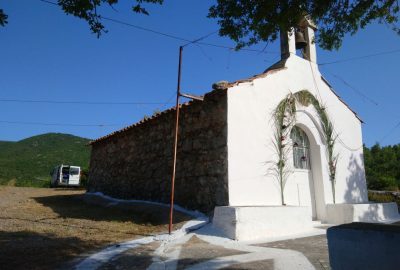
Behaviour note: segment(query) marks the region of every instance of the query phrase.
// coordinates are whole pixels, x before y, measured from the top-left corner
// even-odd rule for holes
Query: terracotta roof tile
[[[133,124],[122,128],[109,134],[98,138],[89,142],[90,145],[107,139],[114,136],[115,135],[122,133],[133,128],[148,122],[161,116],[161,115],[165,115],[165,114],[176,110],[175,106],[158,113],[157,113],[148,118],[142,119],[139,121]],[[193,102],[191,101],[188,102],[180,104],[180,108],[190,105]]]
[[[118,134],[120,134],[133,128],[153,120],[165,114],[176,110],[175,106],[170,108],[159,113],[155,114],[148,118],[140,120],[140,121],[131,125],[125,127],[119,130],[113,132],[109,134],[89,142],[90,145],[103,141]],[[286,59],[279,61],[260,74],[255,75],[249,78],[238,80],[227,84],[227,88],[228,88],[247,82],[251,82],[257,79],[266,77],[267,75],[281,70],[285,68]],[[362,119],[349,107],[333,89],[323,76],[321,76],[322,80],[328,85],[330,89],[338,98],[341,102],[349,108],[362,123],[364,123]],[[180,104],[180,108],[185,106],[189,106],[194,102],[192,101]],[[206,94],[209,94],[219,90],[212,90]]]
[[[90,145],[94,144],[107,139],[114,136],[115,135],[122,133],[135,127],[140,125],[157,118],[160,116],[172,111],[176,111],[175,106],[170,108],[152,116],[146,119],[140,121],[134,124],[128,126],[104,136],[89,142]],[[278,64],[282,62],[283,61],[280,61],[275,64],[262,73],[257,75],[255,75],[250,78],[239,80],[232,82],[228,83],[227,88],[246,82],[250,82],[256,79],[265,77],[273,71],[275,70],[284,68],[284,63],[282,67],[282,65],[276,65]],[[183,106],[187,106],[191,105],[193,101],[189,101],[180,105],[180,109]],[[209,94],[219,90],[213,90],[205,94]]]

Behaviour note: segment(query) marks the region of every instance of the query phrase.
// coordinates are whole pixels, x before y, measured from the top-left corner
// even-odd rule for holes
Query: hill
[[[67,134],[55,133],[49,133],[32,137],[16,142],[0,141],[0,184],[11,184],[19,186],[48,186],[50,178],[50,172],[56,165],[63,164],[82,166],[83,170],[88,168],[90,152],[90,147],[86,144],[91,140]]]

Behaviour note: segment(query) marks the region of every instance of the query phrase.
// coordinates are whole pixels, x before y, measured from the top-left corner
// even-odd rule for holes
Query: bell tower
[[[286,59],[296,54],[297,50],[301,50],[301,57],[311,62],[316,63],[317,59],[316,51],[315,36],[315,32],[317,28],[313,21],[307,16],[298,24],[297,27],[288,32],[281,32],[280,38],[281,46],[281,59]]]

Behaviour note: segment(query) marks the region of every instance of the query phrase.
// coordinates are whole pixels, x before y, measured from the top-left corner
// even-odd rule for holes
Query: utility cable
[[[174,39],[182,41],[189,42],[186,44],[182,46],[185,46],[189,44],[194,43],[195,43],[200,45],[213,47],[232,50],[235,50],[235,48],[231,46],[229,46],[204,42],[196,41],[192,41],[186,38],[181,37],[174,35],[168,34],[158,31],[143,27],[112,18],[101,16],[102,19],[108,20],[112,22],[127,26],[146,31],[150,32]],[[278,52],[271,52],[263,50],[252,49],[248,48],[242,48],[239,50],[268,54],[278,54]],[[201,40],[206,37],[198,39]]]
[[[369,97],[361,91],[351,85],[345,80],[341,77],[328,71],[328,73],[332,75],[334,77],[340,81],[345,85],[347,86],[357,94],[361,96],[363,99],[368,101],[374,105],[377,106],[379,105],[378,102],[373,99]]]
[[[319,89],[318,85],[315,78],[316,78],[315,75],[312,65],[311,61],[308,61],[311,71],[311,73],[314,85],[317,91],[317,93],[319,97],[319,101],[321,104],[322,106],[322,97],[320,92]]]
[[[107,20],[115,23],[127,26],[159,35],[178,40],[183,41],[190,43],[195,43],[187,38],[181,37],[176,35],[170,34],[133,24],[112,18],[99,15],[101,19]],[[394,50],[387,51],[361,56],[355,57],[329,62],[324,62],[317,65],[321,66],[340,63],[341,63],[373,57],[395,53],[399,53],[400,49],[396,49]],[[214,47],[232,50],[235,50],[235,48],[231,46],[227,46],[225,45],[202,42],[195,42],[201,45]],[[260,53],[275,54],[279,54],[279,52],[273,52],[265,51],[265,48],[261,50],[255,49],[245,48],[241,48],[240,51],[247,51]],[[39,1],[57,6],[59,5],[54,2],[46,0],[39,0]]]
[[[214,32],[206,36],[193,41],[187,38],[181,37],[177,35],[166,33],[145,27],[144,27],[116,19],[100,15],[99,14],[99,18],[130,27],[135,28],[139,30],[145,31],[162,36],[177,40],[183,41],[189,43],[184,45],[185,46],[191,43],[195,43],[200,45],[209,46],[213,47],[226,49],[235,50],[235,48],[231,46],[202,42],[198,42],[201,40],[210,35],[214,33]],[[268,54],[279,54],[279,52],[273,52],[265,51],[265,49],[261,50],[246,48],[242,48],[239,50],[243,51],[247,51]],[[58,4],[54,2],[46,0],[39,0],[39,1],[57,6],[58,6]],[[214,31],[217,32],[219,31]]]
[[[81,101],[71,101],[51,100],[39,100],[19,99],[0,99],[0,102],[4,102],[23,103],[38,103],[59,104],[70,104],[91,105],[163,105],[166,103],[162,102],[107,102],[99,101],[101,102]]]
[[[61,123],[54,123],[34,122],[16,121],[12,121],[0,120],[0,123],[8,124],[27,125],[31,125],[50,126],[67,126],[72,127],[70,126],[83,127],[101,127],[118,126],[122,126],[124,125],[112,124],[81,124]]]
[[[358,94],[368,101],[376,106],[380,105],[377,102],[352,86],[342,78],[328,71],[331,75],[335,77],[343,83],[353,90]],[[385,135],[378,141],[381,142],[381,143],[400,126],[400,122],[399,122]],[[356,149],[349,149],[341,139],[339,136],[339,142],[346,148],[353,151],[354,150],[358,150],[362,148],[360,147]]]
[[[379,141],[381,143],[398,128],[400,127],[400,122],[398,122],[389,132],[382,137]]]
[[[185,38],[170,34],[161,32],[159,31],[144,27],[136,25],[119,20],[107,17],[100,15],[100,18],[106,20],[119,24],[134,28],[138,29],[139,30],[146,31],[155,34],[159,35],[173,39],[190,43],[193,42],[190,40]]]
[[[359,146],[361,147],[353,148],[349,146],[340,138],[339,134],[336,130],[333,124],[332,125],[333,131],[336,136],[336,138],[342,146],[346,148],[348,150],[354,152],[360,150],[363,146],[364,145]],[[322,99],[317,82],[316,81],[314,72],[310,61],[309,61],[312,74],[313,78],[314,85],[320,98],[320,102],[322,106]]]
[[[354,57],[349,58],[335,61],[330,62],[320,63],[319,66],[322,66],[334,64],[348,62],[356,60],[359,60],[367,58],[390,54],[398,53],[400,52],[400,48],[395,50],[380,52],[376,53],[362,56]]]

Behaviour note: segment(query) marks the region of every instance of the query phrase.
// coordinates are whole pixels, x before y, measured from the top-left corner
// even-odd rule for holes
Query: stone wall
[[[102,192],[107,195],[118,198],[146,200],[168,203],[170,198],[175,114],[175,110],[170,110],[150,119],[102,140],[101,139],[92,143],[88,190],[94,192]],[[189,105],[182,106],[180,120],[175,191],[175,203],[186,208],[199,210],[206,213],[212,211],[216,205],[228,205],[227,160],[227,107],[226,90],[217,90],[206,95],[204,101],[194,101]]]

